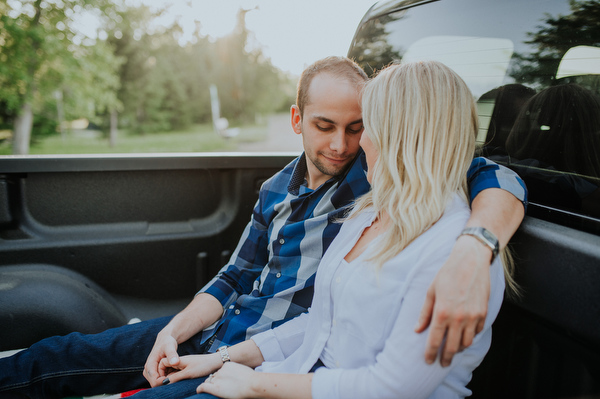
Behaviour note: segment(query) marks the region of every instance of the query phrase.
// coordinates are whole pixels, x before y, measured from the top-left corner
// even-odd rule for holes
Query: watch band
[[[492,256],[491,263],[493,262],[498,254],[499,250],[499,243],[497,238],[488,230],[482,227],[467,227],[462,231],[460,235],[470,235],[474,237],[492,250]]]
[[[228,362],[231,360],[229,354],[227,347],[228,346],[222,346],[218,348],[218,351],[220,355],[221,359],[223,363]]]

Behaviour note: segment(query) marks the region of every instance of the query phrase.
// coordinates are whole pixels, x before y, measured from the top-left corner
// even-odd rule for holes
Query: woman
[[[492,322],[499,310],[504,290],[502,265],[497,259],[491,266],[491,291],[488,315],[484,329],[475,339],[473,345],[456,355],[451,366],[427,365],[423,357],[427,335],[414,333],[414,328],[429,285],[451,251],[452,245],[463,229],[469,215],[469,208],[465,200],[466,172],[472,159],[477,128],[477,115],[473,98],[466,85],[452,70],[437,62],[422,62],[388,67],[366,85],[362,101],[365,130],[360,141],[368,162],[368,178],[373,190],[358,200],[338,235],[323,258],[315,281],[315,293],[310,311],[273,330],[256,335],[251,339],[228,349],[231,362],[224,362],[218,353],[183,357],[178,371],[163,367],[171,382],[211,374],[197,391],[229,398],[260,397],[296,398],[461,397],[471,393],[464,387],[470,379],[472,370],[481,362],[490,345]]]

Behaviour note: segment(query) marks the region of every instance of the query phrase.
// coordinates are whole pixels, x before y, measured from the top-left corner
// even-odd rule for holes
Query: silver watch
[[[491,262],[492,264],[498,254],[499,250],[499,243],[497,238],[488,230],[482,227],[467,227],[462,231],[460,235],[470,235],[474,237],[492,250],[492,257]]]
[[[222,346],[218,348],[218,351],[220,355],[221,359],[223,363],[228,362],[231,360],[229,354],[227,347],[228,346]]]

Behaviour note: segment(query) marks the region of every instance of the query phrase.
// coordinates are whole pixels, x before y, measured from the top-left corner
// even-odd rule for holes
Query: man
[[[175,366],[179,361],[179,355],[216,352],[215,361],[227,361],[227,349],[218,349],[245,340],[254,334],[274,327],[307,310],[312,300],[314,276],[320,259],[339,230],[340,224],[336,222],[353,199],[370,189],[365,175],[366,163],[358,143],[363,129],[360,105],[360,90],[367,77],[357,65],[345,58],[332,57],[317,62],[305,70],[299,84],[297,100],[291,111],[292,128],[303,138],[304,153],[263,185],[252,216],[229,263],[201,291],[184,310],[171,319],[163,318],[109,330],[93,336],[78,334],[47,339],[16,355],[0,362],[0,398],[25,394],[35,398],[110,393],[147,387],[149,382],[152,389],[138,393],[139,397],[183,397],[193,394],[198,383],[192,380],[169,384],[158,368],[159,363]],[[489,268],[493,251],[472,236],[460,236],[454,251],[433,285],[417,330],[422,331],[433,320],[426,359],[433,361],[445,336],[447,340],[441,362],[446,365],[461,346],[469,346],[484,319],[489,291]],[[498,237],[503,247],[522,221],[525,190],[515,174],[479,159],[470,172],[474,212],[468,225],[486,228]],[[512,194],[496,188],[500,186],[511,189]]]

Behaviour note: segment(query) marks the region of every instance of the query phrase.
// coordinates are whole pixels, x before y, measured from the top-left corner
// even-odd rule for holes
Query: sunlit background
[[[152,7],[168,6],[168,13],[162,18],[157,19],[157,24],[168,24],[177,19],[184,29],[182,40],[189,40],[197,22],[200,22],[200,32],[213,37],[222,37],[232,32],[235,26],[237,13],[239,9],[251,10],[246,15],[246,24],[253,37],[250,45],[261,47],[266,55],[271,58],[273,65],[283,70],[299,75],[306,65],[329,55],[346,55],[356,27],[365,13],[376,0],[307,0],[299,1],[277,0],[173,1],[147,0],[142,2]]]
[[[301,150],[300,138],[290,133],[287,111],[293,102],[298,76],[307,65],[328,55],[346,55],[358,23],[376,0],[307,0],[303,1],[273,0],[178,1],[171,0],[0,0],[0,155],[38,153],[87,153],[108,152]]]

